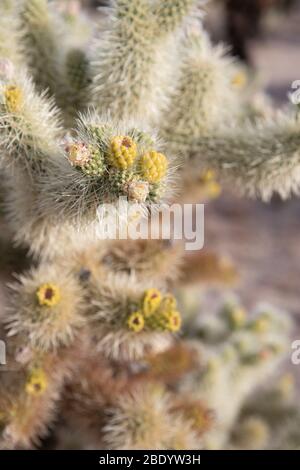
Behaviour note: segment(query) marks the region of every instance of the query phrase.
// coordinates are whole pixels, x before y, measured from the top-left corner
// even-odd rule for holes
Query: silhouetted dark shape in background
[[[249,54],[247,46],[249,39],[257,36],[260,32],[261,19],[264,13],[272,6],[284,9],[289,9],[298,0],[225,0],[226,4],[226,17],[228,41],[232,46],[232,53],[246,63],[251,64],[251,60]]]

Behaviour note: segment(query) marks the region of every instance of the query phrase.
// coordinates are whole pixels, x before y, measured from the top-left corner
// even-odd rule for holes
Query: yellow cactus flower
[[[151,151],[141,156],[140,167],[140,171],[143,178],[147,181],[151,183],[158,183],[166,174],[168,166],[168,161],[165,155],[162,154],[155,151]]]
[[[244,88],[247,82],[247,77],[245,72],[243,71],[238,71],[240,72],[236,73],[232,80],[232,85],[237,88]]]
[[[19,87],[12,85],[7,87],[6,88],[4,93],[6,105],[9,112],[13,113],[18,112],[23,102],[23,95],[22,91]]]
[[[66,150],[68,155],[68,159],[72,165],[77,166],[83,166],[91,160],[91,153],[89,148],[85,143],[81,142],[76,142],[78,143],[74,143],[67,145]]]
[[[169,331],[174,333],[179,331],[181,327],[182,321],[180,313],[177,311],[176,310],[169,312],[166,316],[167,320],[166,325],[166,329]]]
[[[157,310],[160,305],[162,300],[162,296],[160,291],[157,289],[153,288],[145,291],[143,302],[143,313],[146,318],[150,316]]]
[[[136,144],[132,138],[128,136],[116,136],[111,140],[110,147],[110,162],[113,167],[124,170],[130,168],[133,164],[137,156],[137,148]]]
[[[42,369],[38,368],[31,371],[27,380],[25,387],[26,393],[33,396],[39,396],[43,394],[47,388],[48,382],[47,377],[45,373]]]
[[[40,286],[37,291],[36,294],[39,305],[43,306],[52,307],[56,305],[57,305],[61,298],[59,289],[55,284],[47,283]]]
[[[137,333],[143,330],[144,328],[145,323],[143,315],[140,311],[138,311],[133,313],[128,317],[127,321],[127,325],[129,328],[131,330]]]

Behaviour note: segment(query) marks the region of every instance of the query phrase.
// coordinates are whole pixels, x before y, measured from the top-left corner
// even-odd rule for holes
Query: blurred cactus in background
[[[157,240],[102,240],[98,235],[106,217],[99,218],[99,206],[109,204],[115,209],[121,197],[140,206],[142,218],[152,206],[165,202],[206,202],[220,196],[222,186],[229,182],[236,192],[268,200],[275,192],[285,198],[300,191],[300,125],[296,107],[284,112],[255,113],[247,94],[247,70],[227,55],[226,47],[213,45],[202,25],[203,5],[202,0],[114,0],[99,14],[99,25],[82,10],[79,1],[20,0],[0,2],[0,154],[2,218],[6,228],[1,245],[12,258],[3,257],[2,270],[19,272],[6,291],[6,305],[0,320],[0,337],[8,343],[8,370],[0,370],[0,445],[2,449],[43,448],[50,434],[52,448],[149,449],[300,448],[299,409],[292,394],[293,377],[276,378],[277,371],[288,355],[292,322],[288,315],[265,305],[250,314],[235,300],[224,298],[217,310],[202,306],[199,313],[199,298],[209,285],[232,287],[238,278],[238,270],[230,259],[214,252],[185,254],[183,241]]]

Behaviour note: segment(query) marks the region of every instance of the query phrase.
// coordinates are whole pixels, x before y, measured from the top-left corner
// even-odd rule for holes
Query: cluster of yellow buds
[[[112,128],[106,125],[90,126],[87,141],[75,140],[68,136],[63,139],[62,145],[69,163],[79,171],[89,177],[107,177],[107,187],[109,192],[115,196],[125,195],[129,201],[143,204],[148,200],[155,201],[160,198],[164,189],[163,185],[159,184],[166,175],[168,168],[168,161],[165,155],[154,150],[155,143],[148,134],[133,129],[128,133],[115,135]]]
[[[127,321],[127,325],[129,329],[135,332],[139,332],[145,329],[162,331],[177,332],[181,326],[181,318],[180,314],[176,309],[177,306],[175,298],[169,294],[163,296],[159,290],[153,288],[145,291],[142,303],[140,309],[129,315]]]
[[[128,136],[116,136],[111,140],[110,145],[110,151],[109,156],[111,165],[116,168],[124,170],[130,168],[133,164],[137,156],[137,148],[136,144],[132,138]]]
[[[23,95],[22,90],[18,87],[14,85],[11,85],[6,87],[4,92],[5,102],[7,108],[9,112],[14,113],[19,111],[23,103]]]
[[[157,183],[161,181],[161,180],[166,174],[168,166],[168,162],[166,157],[164,154],[157,152],[153,150],[145,154],[141,157],[140,164],[140,173],[143,178],[150,183]]]
[[[117,169],[126,170],[132,167],[138,155],[137,146],[134,140],[129,136],[115,136],[110,140],[109,158],[110,164]],[[154,150],[148,152],[143,154],[139,160],[138,165],[138,173],[142,178],[144,180],[149,183],[158,183],[166,174],[168,166],[168,162],[165,155]]]
[[[181,326],[181,317],[179,312],[175,310],[161,310],[154,315],[150,317],[148,324],[154,330],[167,331],[174,332],[172,333],[178,332]]]
[[[39,396],[43,394],[47,388],[48,382],[47,377],[43,369],[39,368],[35,368],[30,371],[25,386],[25,390],[28,395],[35,396]]]
[[[60,291],[59,287],[57,285],[50,283],[46,283],[44,284],[43,284],[37,289],[36,294],[37,300],[40,306],[53,307],[58,304],[61,298]]]

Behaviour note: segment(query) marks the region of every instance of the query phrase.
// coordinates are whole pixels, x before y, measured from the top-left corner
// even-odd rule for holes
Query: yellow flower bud
[[[166,174],[168,166],[168,162],[166,156],[161,153],[154,151],[150,151],[142,156],[140,162],[140,172],[143,178],[147,181],[151,183],[158,183]]]
[[[39,305],[43,306],[52,307],[58,304],[61,298],[59,289],[55,284],[47,283],[40,286],[37,291],[36,294]]]
[[[169,331],[174,333],[179,331],[181,327],[182,321],[181,316],[179,312],[174,310],[175,311],[172,311],[167,314],[167,318],[166,329]]]
[[[14,113],[19,111],[21,106],[23,102],[23,95],[22,90],[18,87],[13,85],[6,87],[6,88],[4,93],[6,105],[9,112]]]
[[[146,291],[144,295],[143,304],[143,314],[147,317],[151,316],[158,308],[160,305],[162,300],[162,296],[160,291],[157,289],[153,288],[146,290]]]
[[[245,86],[247,82],[247,77],[245,72],[241,71],[240,71],[233,77],[232,81],[232,85],[237,88],[241,88],[245,87]]]
[[[137,156],[137,148],[136,144],[131,137],[127,136],[116,136],[111,140],[109,158],[110,156],[110,162],[113,167],[124,170],[130,168],[133,164]]]
[[[38,396],[42,395],[45,391],[48,383],[46,374],[45,373],[42,369],[35,369],[33,370],[32,370],[27,380],[25,387],[26,393],[33,396]]]
[[[127,321],[127,325],[130,330],[135,332],[137,333],[143,330],[144,328],[145,323],[144,318],[141,312],[139,311],[133,313],[128,317]]]

